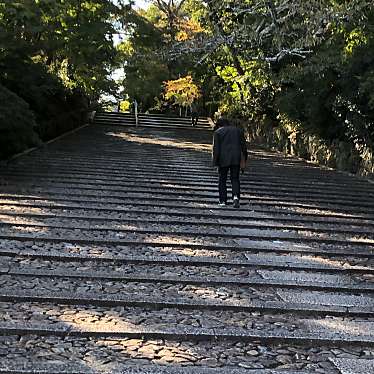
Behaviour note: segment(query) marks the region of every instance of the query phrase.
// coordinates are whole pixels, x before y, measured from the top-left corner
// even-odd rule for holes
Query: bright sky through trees
[[[137,7],[142,8],[146,8],[149,4],[150,3],[146,0],[136,0],[135,3]]]

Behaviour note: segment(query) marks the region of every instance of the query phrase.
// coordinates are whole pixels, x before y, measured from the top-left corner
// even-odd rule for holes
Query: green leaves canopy
[[[114,5],[110,0],[34,0],[14,1],[6,0],[0,3],[0,84],[20,98],[11,102],[22,110],[26,109],[21,103],[26,102],[33,114],[30,118],[30,131],[34,133],[33,139],[51,137],[80,124],[84,119],[84,112],[90,103],[94,103],[102,93],[113,93],[116,87],[110,76],[116,61],[116,51],[113,45],[113,36],[116,31],[115,26],[120,24],[126,9],[121,3]],[[24,129],[24,126],[14,127],[7,118],[2,118],[1,129]],[[0,111],[6,105],[1,102]],[[32,116],[36,121],[36,125],[31,121]],[[23,142],[25,147],[28,142]]]

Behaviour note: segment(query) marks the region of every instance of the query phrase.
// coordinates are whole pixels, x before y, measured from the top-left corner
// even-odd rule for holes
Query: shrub
[[[20,152],[29,147],[40,144],[40,139],[35,130],[36,126],[35,118],[33,112],[29,110],[29,105],[22,99],[4,86],[0,85],[0,159],[4,159],[15,153]]]

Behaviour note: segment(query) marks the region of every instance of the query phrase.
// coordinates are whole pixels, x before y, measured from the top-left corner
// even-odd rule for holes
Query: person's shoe
[[[221,207],[222,207],[226,206],[226,202],[219,202],[218,206]]]
[[[238,197],[234,197],[233,200],[233,207],[235,208],[239,208],[240,206],[239,199]]]

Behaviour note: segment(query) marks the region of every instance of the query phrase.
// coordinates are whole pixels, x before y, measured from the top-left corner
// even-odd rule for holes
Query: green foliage
[[[373,72],[374,56],[367,52],[374,48],[373,34],[355,31],[354,35],[360,35],[360,43],[352,43],[352,32],[344,33],[335,37],[312,57],[304,63],[284,68],[278,76],[281,89],[277,96],[276,103],[280,113],[285,113],[293,120],[300,122],[305,131],[313,133],[330,142],[336,139],[352,142],[357,148],[371,146],[373,145],[374,137],[373,84]]]
[[[162,34],[148,18],[152,18],[153,7],[149,9],[150,14],[142,16],[133,11],[129,15],[127,21],[132,31],[131,36],[117,47],[119,54],[119,60],[122,65],[125,72],[125,78],[123,82],[124,92],[123,96],[127,96],[132,100],[137,100],[141,111],[147,111],[155,105],[155,98],[161,96],[163,89],[163,81],[169,78],[169,71],[167,65],[157,53],[157,50],[161,48],[163,44]]]
[[[138,100],[140,111],[147,111],[155,105],[155,98],[160,97],[163,91],[163,82],[169,78],[169,72],[167,66],[160,61],[155,57],[153,60],[148,58],[139,56],[134,64],[129,63],[125,68],[126,76],[124,84],[126,94],[133,100]]]
[[[36,125],[34,116],[27,103],[15,94],[0,84],[0,159],[6,158],[15,153],[22,151],[26,147],[34,146],[39,144],[39,138],[35,130]]]
[[[36,61],[44,62],[48,66],[49,70],[61,78],[67,87],[72,88],[78,87],[91,96],[96,96],[109,88],[107,77],[115,58],[115,50],[110,35],[114,34],[113,17],[118,9],[108,0],[104,1],[90,0],[84,1],[68,0],[70,1],[29,0],[22,2],[17,2],[6,0],[0,8],[0,33],[2,37],[0,41],[6,51],[13,55],[32,57]]]
[[[219,77],[213,89],[219,104],[219,111],[231,116],[246,118],[254,122],[270,124],[275,128],[282,127],[286,133],[301,133],[316,137],[327,144],[340,141],[349,144],[361,154],[373,148],[374,136],[373,87],[374,45],[374,15],[374,5],[367,0],[336,1],[269,1],[265,2],[224,0],[207,2],[208,14],[207,23],[211,28],[210,37],[206,40],[205,61],[214,61],[215,71]]]
[[[24,101],[28,104],[28,110],[34,114],[26,117],[34,118],[36,122],[35,132],[44,140],[49,139],[83,123],[88,106],[96,103],[102,93],[115,93],[116,86],[110,78],[110,74],[115,65],[117,53],[112,40],[116,25],[122,21],[122,16],[127,10],[121,6],[121,0],[117,7],[109,0],[87,0],[83,1],[71,0],[26,0],[21,2],[6,0],[0,3],[0,83],[20,98],[12,103],[14,110],[18,112],[25,110]],[[26,126],[17,126],[19,137],[11,137],[15,150],[19,150],[21,144],[25,147],[34,142],[31,138],[32,132],[28,131]],[[11,117],[7,117],[2,125],[3,130],[7,128],[14,134],[14,128]],[[26,139],[30,135],[30,142]]]

